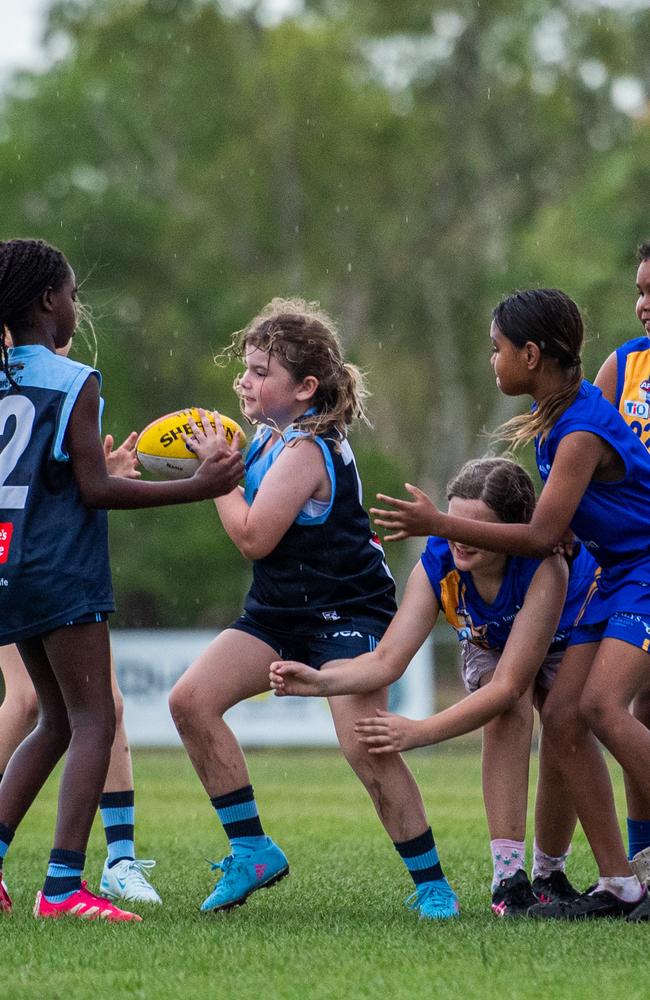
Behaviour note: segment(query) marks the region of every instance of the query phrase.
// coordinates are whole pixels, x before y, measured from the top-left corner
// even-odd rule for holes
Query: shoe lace
[[[212,871],[220,870],[225,876],[235,862],[235,859],[234,855],[229,855],[217,862],[206,859],[207,863],[209,864]]]
[[[131,876],[136,888],[149,889],[150,886],[143,871],[153,868],[156,864],[155,860],[135,859],[129,862],[128,871]]]
[[[449,898],[450,889],[445,885],[432,882],[418,887],[405,901],[405,906],[410,909],[414,910],[418,909],[422,904],[430,902],[435,906],[445,904]]]

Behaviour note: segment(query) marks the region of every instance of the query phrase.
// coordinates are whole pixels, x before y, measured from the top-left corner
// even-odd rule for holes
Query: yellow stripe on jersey
[[[650,380],[650,341],[647,348],[642,350],[629,353],[625,359],[625,368],[622,391],[619,403],[619,411],[628,425],[647,447],[650,447],[650,393],[642,386],[643,382],[647,385]]]
[[[458,569],[453,569],[440,581],[441,599],[442,609],[449,624],[456,630],[459,639],[473,642],[483,646],[487,646],[485,639],[486,625],[475,626],[466,605],[465,595],[466,587],[462,583]]]

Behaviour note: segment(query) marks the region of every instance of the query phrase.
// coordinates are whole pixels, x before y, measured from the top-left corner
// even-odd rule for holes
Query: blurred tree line
[[[496,389],[489,364],[489,313],[501,296],[517,287],[556,284],[575,296],[587,315],[590,340],[584,357],[590,377],[615,344],[638,333],[634,312],[635,245],[650,234],[645,200],[649,185],[650,8],[633,1],[615,9],[593,0],[402,1],[306,0],[282,19],[270,0],[59,0],[50,11],[46,40],[58,56],[44,74],[16,74],[0,105],[1,237],[42,236],[65,250],[93,310],[106,400],[104,428],[118,439],[166,411],[197,403],[238,416],[231,385],[236,369],[214,365],[213,357],[273,295],[298,295],[317,300],[338,320],[349,357],[369,371],[373,431],[353,435],[368,504],[377,490],[400,493],[405,479],[439,490],[463,461],[487,450],[485,433],[514,411]],[[225,624],[237,612],[251,572],[222,531],[210,504],[167,510],[111,513],[112,564],[120,609],[117,625]],[[394,547],[388,557],[398,576],[414,553]],[[91,352],[78,342],[74,355],[88,362]]]

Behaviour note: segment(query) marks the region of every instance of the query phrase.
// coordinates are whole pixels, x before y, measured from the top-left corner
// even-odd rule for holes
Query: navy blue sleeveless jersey
[[[10,352],[10,369],[18,388],[12,387],[4,374],[0,374],[0,645],[40,635],[90,612],[114,610],[108,551],[107,512],[89,509],[82,503],[64,442],[70,415],[80,391],[88,378],[101,376],[91,368],[59,356],[39,344],[14,348]]]
[[[267,556],[253,562],[253,583],[245,601],[245,611],[256,621],[270,629],[308,635],[352,621],[358,629],[377,635],[382,635],[396,610],[394,582],[386,564],[383,550],[377,536],[373,533],[361,501],[361,486],[352,451],[346,439],[337,443],[332,438],[314,437],[321,450],[331,486],[329,503],[308,502],[273,551]],[[265,475],[287,444],[306,433],[290,428],[265,454],[259,455],[273,432],[264,426],[252,441],[246,459],[245,499],[251,505]]]
[[[519,556],[508,557],[502,583],[493,603],[486,602],[477,591],[471,573],[456,568],[448,541],[433,535],[428,540],[421,561],[442,612],[454,630],[460,642],[467,641],[483,648],[503,650],[510,634],[516,615],[522,608],[529,585],[542,560]],[[567,596],[558,626],[548,652],[561,651],[566,648],[573,624],[590,590],[596,570],[596,563],[582,545],[571,565]]]
[[[536,441],[537,464],[542,479],[546,483],[560,440],[572,432],[585,431],[597,435],[614,449],[624,464],[623,477],[615,482],[590,482],[572,519],[571,526],[576,535],[587,547],[602,569],[597,581],[597,587],[580,620],[581,624],[594,624],[605,620],[618,611],[650,614],[650,454],[638,436],[632,432],[618,411],[603,396],[600,390],[585,379],[574,401],[557,420],[544,442]]]

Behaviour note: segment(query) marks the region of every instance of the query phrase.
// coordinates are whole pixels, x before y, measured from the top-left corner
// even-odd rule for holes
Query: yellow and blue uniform
[[[0,471],[0,644],[7,644],[36,636],[73,621],[111,612],[114,607],[108,552],[107,511],[88,509],[82,502],[66,448],[65,438],[70,416],[81,389],[89,378],[102,379],[96,370],[57,355],[40,344],[13,348],[8,356],[14,386],[0,373]]]
[[[644,336],[628,341],[619,347],[615,353],[617,364],[616,394],[614,403],[624,420],[646,447],[650,449],[650,338]]]
[[[576,624],[580,627],[572,632],[571,643],[594,641],[609,636],[621,639],[646,650],[650,649],[650,526],[648,520],[650,505],[650,456],[640,437],[632,433],[620,413],[603,396],[599,389],[584,379],[574,401],[557,420],[544,442],[536,441],[537,464],[542,479],[546,483],[560,441],[568,434],[584,431],[597,435],[614,449],[625,466],[622,478],[613,482],[590,481],[571,522],[571,528],[595,558],[601,570]]]
[[[470,572],[459,570],[455,565],[448,541],[432,535],[428,540],[421,561],[440,607],[460,642],[468,642],[481,648],[501,651],[506,645],[515,617],[523,605],[528,588],[542,560],[514,555],[508,558],[499,592],[492,603],[486,602],[477,591]],[[581,547],[571,566],[568,593],[559,624],[550,644],[549,652],[559,652],[566,647],[573,623],[586,597],[594,577],[596,564],[584,547]]]

